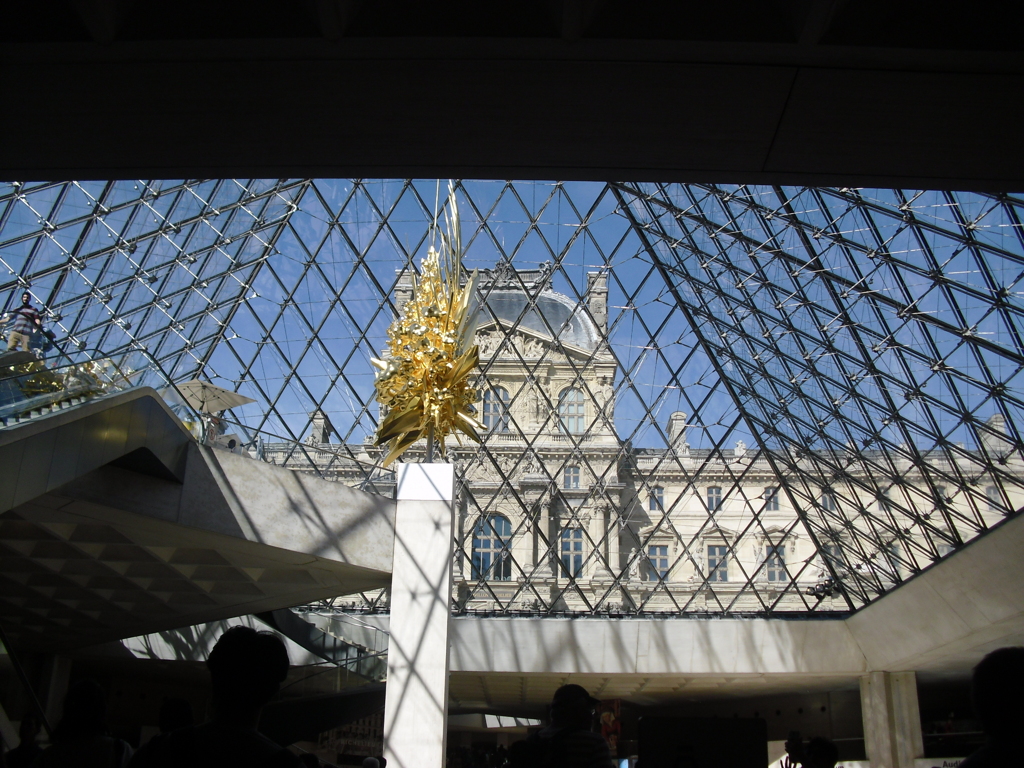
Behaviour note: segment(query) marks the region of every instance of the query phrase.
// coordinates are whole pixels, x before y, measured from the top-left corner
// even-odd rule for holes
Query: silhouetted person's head
[[[810,740],[804,752],[805,759],[803,763],[804,768],[833,768],[838,760],[838,751],[836,745],[831,741],[822,737],[815,737]]]
[[[559,688],[554,694],[550,708],[552,725],[560,727],[569,727],[590,729],[596,702],[581,685],[568,684]]]
[[[31,296],[29,292],[24,292],[21,297],[22,302],[22,306],[26,306],[30,305],[31,301]]]
[[[998,740],[1017,737],[1024,725],[1024,647],[1008,647],[991,652],[974,669],[972,683],[972,694],[975,711],[987,735]]]
[[[174,697],[164,697],[161,703],[159,715],[159,728],[161,733],[167,733],[193,725],[194,721],[193,709],[191,703],[185,699]]]
[[[289,661],[283,642],[271,633],[257,631],[247,626],[235,626],[226,631],[219,639],[207,659],[213,693],[214,708],[218,719],[248,720],[258,713],[267,702],[276,694],[288,671]]]
[[[68,691],[64,699],[62,719],[57,728],[56,736],[60,739],[68,739],[104,735],[106,730],[106,698],[103,689],[94,680],[83,680],[72,686]]]
[[[362,764],[362,768],[379,768],[379,762],[377,758],[370,756],[363,759]]]

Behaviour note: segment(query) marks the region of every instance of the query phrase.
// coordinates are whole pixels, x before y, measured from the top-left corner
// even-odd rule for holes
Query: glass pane
[[[1020,196],[956,192],[691,184],[455,180],[467,270],[479,270],[479,417],[487,428],[482,444],[453,442],[449,455],[458,475],[455,610],[649,614],[695,611],[745,615],[845,613],[868,604],[1024,507],[1022,417],[1024,278]],[[90,361],[141,355],[137,379],[159,388],[203,378],[254,400],[220,414],[221,434],[250,457],[389,496],[395,480],[373,438],[379,419],[371,358],[379,356],[449,203],[435,200],[438,180],[226,179],[0,183],[0,316],[18,307],[26,288],[58,342],[42,360],[51,373]],[[26,392],[19,374],[0,378],[0,406],[40,395]],[[365,608],[385,608],[386,592],[357,596]],[[185,421],[201,421],[182,404]],[[41,406],[14,418],[40,416]]]

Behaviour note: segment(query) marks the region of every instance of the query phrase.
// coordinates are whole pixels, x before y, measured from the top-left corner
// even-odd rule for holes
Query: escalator
[[[332,693],[283,699],[266,706],[261,719],[261,731],[280,744],[290,744],[300,741],[315,741],[321,733],[369,716],[383,710],[385,702],[386,658],[386,637],[382,648],[373,648],[353,643],[328,631],[323,631],[289,608],[256,614],[258,619],[307,650],[328,662],[324,669],[314,672],[312,676],[337,675],[339,691]]]

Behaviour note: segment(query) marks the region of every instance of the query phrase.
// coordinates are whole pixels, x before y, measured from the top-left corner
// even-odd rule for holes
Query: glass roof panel
[[[1024,422],[1023,200],[1019,197],[956,192],[721,185],[455,181],[467,270],[481,270],[481,416],[490,428],[482,445],[455,447],[460,508],[453,610],[550,614],[825,614],[857,610],[1018,511],[1024,499],[1020,429]],[[251,457],[388,494],[393,480],[372,440],[378,417],[370,358],[382,353],[388,326],[409,295],[410,279],[448,212],[446,180],[221,179],[0,184],[0,302],[9,311],[27,286],[69,356],[142,352],[154,362],[153,387],[203,377],[256,400],[225,414],[225,423]],[[386,593],[338,598],[363,607],[382,607]]]

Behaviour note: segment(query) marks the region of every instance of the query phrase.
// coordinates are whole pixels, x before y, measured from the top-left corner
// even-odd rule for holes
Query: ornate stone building
[[[864,598],[884,592],[907,575],[907,563],[930,563],[960,543],[949,521],[963,515],[991,526],[1018,504],[994,478],[972,477],[970,492],[955,483],[939,484],[936,477],[962,478],[965,472],[945,459],[922,467],[881,451],[861,451],[856,467],[876,466],[877,474],[860,470],[822,475],[819,463],[794,455],[788,467],[739,441],[729,448],[690,448],[686,413],[672,412],[662,424],[663,448],[634,447],[616,430],[615,401],[625,376],[608,342],[607,274],[588,273],[586,293],[574,298],[552,289],[550,268],[515,270],[505,261],[481,276],[479,418],[487,429],[482,446],[464,443],[449,450],[459,478],[454,603],[457,611],[634,614],[638,613],[808,611],[849,610],[852,591]],[[383,452],[370,444],[342,446],[329,441],[334,430],[328,415],[317,412],[303,451],[290,444],[264,444],[263,459],[301,471],[313,470],[338,481],[389,493],[392,474],[379,468]],[[1011,453],[999,415],[992,417],[986,453]],[[913,534],[887,522],[894,508],[928,522]],[[799,506],[814,505],[829,522],[810,531],[797,514]],[[412,294],[412,278],[401,278],[396,298],[399,310]],[[387,596],[367,595],[360,598],[379,604]],[[414,448],[407,459],[419,460]]]

